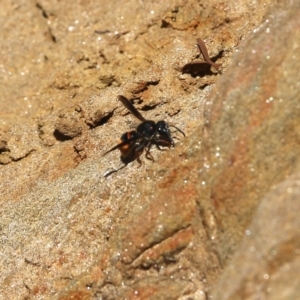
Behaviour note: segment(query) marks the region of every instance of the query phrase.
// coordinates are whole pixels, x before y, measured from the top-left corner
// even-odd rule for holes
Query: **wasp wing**
[[[127,98],[121,95],[118,95],[117,98],[120,102],[121,101],[124,106],[137,118],[142,122],[146,121],[146,120],[133,105]]]

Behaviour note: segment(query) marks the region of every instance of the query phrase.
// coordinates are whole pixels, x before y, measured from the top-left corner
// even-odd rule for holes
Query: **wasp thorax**
[[[137,132],[145,137],[146,137],[150,138],[155,132],[155,122],[150,120],[147,120],[140,124],[137,128]]]

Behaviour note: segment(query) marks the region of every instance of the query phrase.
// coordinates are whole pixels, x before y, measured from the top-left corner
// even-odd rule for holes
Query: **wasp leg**
[[[112,170],[106,173],[104,176],[106,178],[115,173],[119,171],[127,166],[127,164],[124,164],[124,165],[117,169]]]
[[[135,151],[136,153],[136,157],[137,161],[139,164],[138,168],[140,168],[142,165],[142,161],[140,157],[144,149],[144,144],[142,144],[142,145],[138,147]]]
[[[155,161],[151,153],[150,154],[151,145],[152,147],[152,143],[151,141],[147,144],[146,149],[146,155],[145,153],[146,158],[154,162]]]
[[[161,151],[167,151],[163,148],[161,148],[161,145],[157,144],[155,144],[156,148]],[[169,147],[169,146],[168,145],[168,147]]]
[[[142,142],[137,144],[133,147],[131,156],[130,157],[131,161],[135,160],[135,159],[137,160],[139,164],[138,168],[142,166],[142,159],[141,161],[140,157],[145,147],[145,143],[144,141]]]
[[[160,151],[164,151],[165,150],[159,147],[161,146],[170,148],[172,145],[174,148],[174,142],[172,143],[163,139],[157,139],[155,142],[156,146]]]
[[[137,158],[137,162],[139,163],[138,169],[139,168],[142,166],[142,159],[141,161],[140,156],[138,156]]]

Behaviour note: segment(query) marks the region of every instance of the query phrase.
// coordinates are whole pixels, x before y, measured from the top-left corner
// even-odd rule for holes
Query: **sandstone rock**
[[[292,229],[298,225],[296,219],[299,164],[299,124],[297,55],[298,51],[299,3],[279,4],[270,9],[269,2],[218,2],[172,1],[167,4],[134,1],[121,5],[106,1],[102,3],[80,2],[65,3],[42,0],[37,5],[29,2],[18,5],[5,1],[1,4],[2,40],[1,47],[2,59],[1,111],[3,116],[0,155],[6,164],[1,166],[1,251],[0,298],[5,299],[207,299],[215,292],[216,297],[267,295],[259,293],[265,289],[296,298],[299,294],[297,287],[297,233]],[[135,161],[123,168],[118,150],[104,157],[103,153],[117,143],[122,133],[133,129],[136,119],[115,99],[120,93],[132,99],[145,118],[172,122],[186,133],[187,137],[177,136],[175,149],[153,150],[154,163],[142,156],[143,164],[139,169]],[[210,56],[218,55],[217,63],[223,63],[220,72],[196,76],[181,73],[182,66],[200,56],[194,42],[199,37],[205,40]],[[270,200],[275,198],[274,185],[280,198],[294,203],[284,211],[281,201]],[[226,278],[217,283],[226,265],[231,265],[232,272],[225,270]],[[69,138],[62,141],[54,136],[55,129]],[[254,253],[247,251],[249,241],[257,247]],[[288,198],[283,191],[291,186],[293,192]],[[267,232],[273,237],[264,244]],[[239,247],[246,231],[247,235],[243,245]],[[103,175],[121,168],[107,177]],[[257,282],[260,290],[252,290]],[[256,254],[260,255],[258,261],[253,260]]]

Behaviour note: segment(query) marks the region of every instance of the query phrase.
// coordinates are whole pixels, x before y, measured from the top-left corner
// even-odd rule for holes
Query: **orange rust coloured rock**
[[[102,260],[103,264],[99,263],[95,264],[90,268],[88,273],[84,273],[80,276],[76,278],[76,282],[68,287],[64,290],[60,294],[57,299],[62,300],[84,300],[93,299],[94,292],[93,288],[92,288],[94,284],[99,283],[104,278],[103,271],[107,266],[106,261]]]
[[[263,64],[266,64],[264,55],[253,55],[247,57],[247,60],[242,62],[242,65],[247,64],[247,71],[241,76],[240,72],[231,74],[233,78],[230,82],[230,84],[223,84],[223,89],[215,92],[223,95],[224,99],[227,99],[226,103],[219,101],[213,104],[213,108],[209,117],[209,122],[214,127],[211,131],[208,127],[206,134],[213,137],[216,135],[214,131],[218,128],[218,122],[224,127],[224,121],[226,118],[227,127],[224,133],[224,145],[219,141],[220,145],[228,150],[224,158],[229,167],[223,166],[220,173],[218,174],[212,187],[212,193],[211,197],[217,209],[221,209],[225,204],[227,198],[236,203],[230,203],[230,209],[234,212],[239,210],[236,200],[243,198],[243,187],[257,175],[250,171],[248,166],[254,158],[254,151],[253,146],[256,142],[252,139],[264,126],[268,127],[268,122],[274,110],[273,103],[266,100],[273,96],[281,72],[279,63],[264,68],[266,74],[263,76],[258,73]],[[234,97],[244,86],[255,91],[249,92],[249,103],[241,103]],[[243,112],[244,123],[240,126],[233,127],[229,122],[234,123],[235,116],[230,116],[233,114],[239,114],[243,105],[249,106],[248,110]],[[226,106],[234,108],[231,111]],[[237,81],[234,78],[235,76],[239,76]]]
[[[55,160],[56,164],[54,166],[52,159],[49,157],[48,161],[45,164],[45,172],[47,172],[48,173],[49,181],[53,181],[58,178],[62,176],[68,171],[73,168],[78,164],[76,160],[77,156],[71,143],[61,143],[60,147],[55,154],[56,154]]]
[[[170,171],[167,176],[166,176],[158,183],[158,187],[161,188],[167,188],[169,187],[177,181],[180,186],[180,184],[185,178],[189,178],[190,176],[190,168],[187,166],[180,166],[179,168],[175,168]],[[180,190],[180,188],[176,188],[179,190]]]
[[[166,299],[178,299],[182,296],[194,291],[195,287],[193,283],[189,280],[175,279],[170,278],[169,276],[160,278],[156,277],[149,277],[138,281],[133,284],[125,293],[121,294],[120,299],[145,300]]]
[[[48,289],[46,285],[38,285],[34,286],[31,290],[32,294],[36,296],[40,296],[48,293]]]
[[[211,197],[215,206],[219,212],[225,210],[227,206],[225,202],[233,198],[233,194],[235,199],[239,199],[246,182],[249,180],[249,173],[248,168],[244,168],[249,158],[247,154],[248,147],[249,143],[247,137],[241,136],[239,140],[235,144],[230,157],[230,164],[228,168],[223,169],[216,179],[212,188]],[[235,203],[237,207],[236,206],[236,211],[240,210],[237,203]],[[232,210],[235,206],[232,202]]]
[[[212,188],[212,195],[211,197],[217,209],[221,209],[227,199],[239,199],[242,197],[243,189],[254,175],[247,166],[251,162],[253,153],[252,144],[253,146],[253,135],[256,129],[264,123],[272,112],[273,104],[266,104],[265,98],[263,96],[261,100],[257,100],[255,112],[253,112],[248,118],[247,125],[239,134],[235,142],[231,144],[231,149],[228,155],[228,168],[224,168],[218,176]],[[232,211],[239,212],[239,206],[232,203],[231,207]]]
[[[132,263],[131,267],[137,268],[141,265],[149,267],[150,266],[162,262],[166,256],[172,255],[174,253],[178,252],[188,246],[192,239],[194,234],[191,226],[186,229],[184,229],[176,233],[172,236],[164,240],[160,243],[149,249],[143,252],[140,257],[139,257]]]
[[[139,216],[129,222],[125,235],[122,237],[121,246],[122,251],[121,256],[123,263],[128,264],[132,263],[141,253],[150,247],[161,242],[175,233],[191,224],[196,208],[195,198],[196,194],[195,187],[193,184],[187,184],[184,186],[179,185],[171,188],[171,190],[162,189],[162,190],[158,198],[154,199],[145,210],[143,210]]]
[[[88,277],[91,282],[98,282],[104,277],[103,272],[103,268],[104,270],[107,265],[108,256],[107,258],[105,254],[104,257],[106,257],[106,259],[102,259],[101,262],[101,264],[96,264],[91,268],[89,272]],[[83,278],[85,278],[84,276]]]
[[[92,299],[92,293],[87,291],[88,290],[84,291],[78,290],[80,291],[72,291],[67,293],[67,295],[57,298],[60,300],[87,300]]]
[[[125,298],[124,299],[140,300],[145,299],[150,299],[158,293],[160,287],[153,285],[152,286],[136,288],[124,294]]]
[[[212,193],[211,197],[216,208],[220,211],[228,209],[228,204],[232,213],[237,213],[241,210],[237,202],[243,198],[244,188],[249,181],[253,180],[253,176],[255,176],[248,166],[251,162],[252,158],[252,147],[253,143],[252,139],[255,128],[262,125],[261,124],[265,121],[267,116],[270,114],[272,106],[266,106],[260,102],[258,104],[258,115],[254,112],[249,118],[248,125],[239,135],[236,141],[232,146],[228,159],[228,167],[223,169],[221,172],[216,178],[215,182],[212,187]]]

